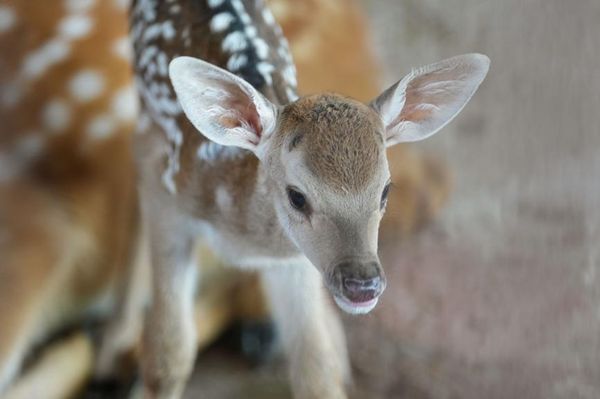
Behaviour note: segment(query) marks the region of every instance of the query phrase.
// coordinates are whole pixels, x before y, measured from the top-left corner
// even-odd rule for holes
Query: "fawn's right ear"
[[[222,69],[204,61],[190,57],[179,57],[172,60],[169,66],[169,75],[180,103],[187,117],[196,128],[209,139],[219,144],[244,148],[253,151],[259,158],[264,149],[262,145],[273,132],[275,127],[277,111],[276,106],[269,101],[246,81]]]
[[[392,86],[370,104],[379,114],[384,124],[387,147],[402,142],[409,142],[422,140],[436,133],[454,118],[463,108],[473,95],[488,72],[490,61],[487,56],[479,54],[468,54],[448,59],[416,69]]]

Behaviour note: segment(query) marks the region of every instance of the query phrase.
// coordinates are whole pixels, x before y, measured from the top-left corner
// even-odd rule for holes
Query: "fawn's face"
[[[279,111],[276,130],[265,156],[264,163],[269,175],[269,192],[281,224],[288,236],[321,272],[325,283],[341,308],[352,313],[363,313],[372,310],[385,287],[385,276],[377,255],[377,241],[379,224],[385,208],[390,179],[385,150],[384,128],[380,118],[373,109],[358,102],[336,95],[327,94],[306,97],[284,107]]]
[[[219,144],[236,146],[253,151],[262,162],[261,167],[267,172],[266,187],[280,223],[287,235],[322,274],[325,283],[341,308],[349,313],[366,313],[374,307],[385,286],[385,277],[377,256],[377,241],[378,229],[385,205],[390,177],[384,148],[398,143],[422,140],[439,131],[464,107],[486,75],[490,60],[483,55],[471,54],[452,58],[415,70],[384,92],[368,106],[340,96],[328,94],[305,97],[283,107],[275,106],[244,80],[206,62],[188,57],[178,57],[170,63],[170,76],[179,100],[189,120],[206,137]]]

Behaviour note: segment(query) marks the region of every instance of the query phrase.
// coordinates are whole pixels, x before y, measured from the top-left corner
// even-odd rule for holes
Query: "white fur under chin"
[[[374,300],[369,301],[363,305],[356,305],[344,298],[336,296],[333,297],[336,303],[344,312],[355,315],[362,314],[366,314],[370,312],[370,311],[374,309],[378,302],[378,298],[372,299]]]

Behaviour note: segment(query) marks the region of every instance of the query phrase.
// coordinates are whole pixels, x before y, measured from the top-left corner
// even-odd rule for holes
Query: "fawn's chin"
[[[376,297],[370,300],[363,302],[353,302],[346,298],[340,295],[334,295],[334,299],[336,303],[344,312],[355,315],[362,314],[366,314],[373,310],[377,304],[379,297]]]

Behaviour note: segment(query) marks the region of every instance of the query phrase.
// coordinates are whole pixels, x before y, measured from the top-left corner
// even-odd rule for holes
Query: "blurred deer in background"
[[[111,357],[135,343],[144,296],[140,289],[124,291],[126,281],[143,279],[143,259],[132,268],[138,225],[136,190],[129,136],[138,120],[137,100],[132,81],[126,15],[129,1],[68,0],[57,2],[32,2],[5,0],[0,7],[0,394],[18,373],[24,357],[35,343],[42,341],[54,331],[91,314],[101,314],[112,318],[99,365],[103,375],[111,370]],[[354,3],[343,0],[270,0],[269,4],[290,41],[299,76],[300,91],[334,90],[365,101],[374,97],[378,90],[378,69],[370,50],[362,15]],[[386,231],[412,231],[435,213],[447,193],[447,181],[438,178],[441,169],[399,144],[388,151],[393,181],[399,189],[390,191]],[[49,385],[43,384],[44,394],[51,395]],[[85,370],[88,366],[82,363],[75,368]]]
[[[0,348],[0,393],[4,390],[20,369],[24,357],[35,343],[45,338],[48,334],[87,315],[107,312],[114,291],[130,270],[135,248],[135,236],[138,224],[134,172],[130,151],[130,134],[137,120],[137,101],[131,78],[125,9],[113,2],[73,1],[54,2],[3,1],[0,5]],[[123,318],[128,319],[127,309],[117,303],[115,307]]]
[[[199,235],[229,264],[262,269],[263,283],[290,362],[293,392],[297,398],[344,398],[348,369],[344,337],[336,315],[321,289],[325,285],[341,309],[349,313],[366,313],[374,308],[387,283],[377,255],[378,227],[386,205],[390,179],[385,148],[399,143],[418,141],[437,133],[465,106],[488,72],[489,60],[481,54],[464,55],[414,70],[367,105],[337,94],[319,94],[298,98],[295,68],[285,39],[271,12],[261,0],[152,1],[138,0],[132,4],[131,23],[136,80],[147,122],[139,127],[136,144],[142,214],[149,232],[152,269],[152,303],[146,322],[142,361],[145,398],[180,398],[197,352],[192,310],[197,273],[191,251]]]

